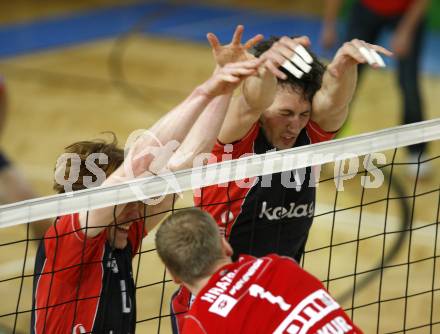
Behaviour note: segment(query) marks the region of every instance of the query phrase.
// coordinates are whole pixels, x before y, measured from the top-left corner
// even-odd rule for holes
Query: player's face
[[[264,112],[261,118],[261,123],[267,138],[272,145],[277,149],[284,149],[291,148],[295,143],[300,132],[306,125],[310,119],[311,113],[311,102],[303,98],[302,94],[291,89],[279,87],[276,94],[274,101],[270,107]]]
[[[119,215],[116,219],[116,224],[111,224],[108,230],[108,241],[113,247],[118,249],[122,249],[126,247],[128,242],[128,232],[130,227],[136,220],[140,219],[143,215],[143,204],[138,202],[136,202],[127,204]]]

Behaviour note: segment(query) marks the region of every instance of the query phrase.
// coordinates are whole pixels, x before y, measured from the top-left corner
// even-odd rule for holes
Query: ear
[[[231,246],[227,240],[223,237],[221,239],[221,243],[223,251],[226,257],[231,257],[233,254],[233,250]]]

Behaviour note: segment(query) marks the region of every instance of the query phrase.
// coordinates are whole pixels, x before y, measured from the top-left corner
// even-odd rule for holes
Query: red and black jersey
[[[87,238],[79,222],[79,214],[61,216],[47,232],[38,250],[35,266],[33,310],[32,316],[31,333],[37,334],[44,333],[121,333],[134,333],[136,321],[135,289],[132,273],[132,259],[137,251],[144,236],[143,221],[137,221],[131,225],[128,236],[128,246],[121,250],[112,248],[107,240],[107,229],[103,230],[100,234],[93,238]]]
[[[299,261],[303,252],[313,218],[315,203],[315,183],[311,166],[304,169],[272,174],[260,177],[256,177],[203,188],[194,197],[195,205],[210,213],[214,218],[233,248],[235,254],[250,254],[256,256],[262,256],[272,253],[289,256]],[[217,142],[212,152],[217,161],[221,161],[234,159],[255,154],[261,154],[275,150],[264,134],[263,130],[257,122],[243,139],[233,144],[225,145]],[[325,132],[314,122],[310,121],[297,138],[294,147],[320,142],[333,138],[334,134]]]
[[[269,255],[260,259],[243,255],[237,262],[224,266],[214,274],[206,285],[198,294],[189,312],[185,317],[182,334],[232,334],[236,333],[243,334],[270,333],[281,334],[288,333],[292,334],[339,333],[362,333],[325,289],[320,281],[300,268],[292,259],[275,255]]]

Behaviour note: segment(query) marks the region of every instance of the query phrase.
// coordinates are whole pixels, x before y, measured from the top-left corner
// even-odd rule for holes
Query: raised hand
[[[337,52],[334,58],[327,68],[330,73],[337,77],[341,75],[348,67],[359,64],[366,63],[375,68],[384,67],[386,66],[384,61],[380,54],[387,56],[393,56],[392,52],[381,46],[368,43],[362,40],[354,39],[352,41],[344,43],[342,47]]]
[[[201,87],[203,89],[204,93],[210,96],[215,96],[232,93],[234,89],[238,87],[241,82],[249,76],[257,74],[258,68],[263,61],[259,59],[253,59],[239,62],[228,63],[222,67],[217,67],[210,79],[204,83]]]
[[[278,41],[273,44],[271,48],[261,55],[260,57],[264,62],[265,67],[277,77],[283,80],[287,79],[287,75],[280,70],[279,67],[283,67],[293,75],[298,78],[302,77],[304,73],[308,73],[311,69],[310,65],[313,61],[312,57],[305,48],[310,45],[310,40],[305,36],[294,38],[283,36]]]
[[[211,46],[213,55],[215,60],[217,64],[221,67],[229,63],[248,60],[254,58],[247,50],[257,43],[263,39],[263,35],[259,34],[256,35],[250,39],[244,44],[241,43],[241,41],[244,29],[243,25],[238,25],[235,30],[234,34],[230,43],[226,45],[221,45],[216,35],[212,33],[207,33],[207,38]]]

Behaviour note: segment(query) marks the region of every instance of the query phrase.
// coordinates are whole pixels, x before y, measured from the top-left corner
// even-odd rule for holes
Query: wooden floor
[[[10,111],[1,146],[41,195],[50,195],[55,161],[65,146],[75,141],[100,137],[102,132],[110,130],[116,133],[122,146],[132,130],[147,127],[180,101],[198,84],[211,74],[213,63],[208,46],[166,39],[133,36],[129,41],[121,63],[125,77],[124,82],[114,75],[109,65],[109,58],[115,47],[115,40],[104,40],[68,48],[5,59],[0,62],[0,73],[6,76],[10,98]],[[435,307],[431,307],[431,293],[416,294],[440,288],[440,263],[431,257],[440,253],[440,241],[436,239],[439,195],[438,191],[417,197],[414,202],[413,232],[397,255],[393,263],[416,261],[411,267],[397,266],[386,270],[382,278],[381,300],[390,300],[381,304],[379,333],[396,331],[403,328],[405,300],[393,299],[406,294],[414,294],[407,301],[407,328],[429,321],[430,313],[433,308],[434,322],[440,322],[440,293],[436,291],[433,298]],[[335,278],[370,269],[380,260],[384,241],[382,237],[386,207],[384,201],[363,207],[361,225],[358,229],[360,209],[354,208],[336,213],[334,239],[330,240],[333,214],[324,214],[315,220],[308,247],[312,251],[305,256],[305,267],[323,280],[327,278],[329,261],[331,265],[330,277]],[[365,76],[352,109],[348,133],[355,134],[399,125],[399,102],[393,74],[388,71],[370,71]],[[0,280],[24,274],[32,274],[33,261],[36,245],[23,242],[4,247],[0,253]],[[368,287],[355,296],[354,305],[373,304],[353,311],[354,320],[368,333],[376,332],[378,308],[379,279],[377,276]],[[138,289],[138,320],[153,318],[160,314],[162,284]],[[109,1],[73,1],[63,7],[56,1],[48,1],[48,9],[30,9],[28,13],[13,11],[16,20],[28,20],[36,16],[107,5]],[[142,286],[163,280],[164,270],[154,252],[142,254],[137,286]],[[427,118],[440,117],[440,78],[424,76],[422,80]],[[20,279],[0,283],[0,294],[6,302],[0,304],[0,314],[15,312],[20,286]],[[360,205],[361,190],[359,177],[346,183],[346,191],[338,193],[337,209]],[[318,199],[317,214],[332,211],[336,194],[334,185],[331,181],[320,184]],[[0,230],[1,243],[26,240],[26,227],[19,227]],[[395,229],[402,217],[399,205],[393,202],[388,209],[387,231]],[[19,310],[30,310],[32,278],[28,276],[24,281]],[[339,295],[353,284],[353,277],[332,280],[329,287],[332,293]],[[417,194],[439,188],[440,178],[437,172],[433,177],[418,184]],[[138,327],[138,333],[158,333],[159,320],[141,322]],[[396,173],[408,194],[412,193],[414,180],[407,176],[402,166]],[[365,193],[363,203],[385,197],[387,187]],[[161,314],[168,314],[168,299],[176,287],[170,283],[166,285]],[[22,313],[18,318],[18,330],[28,333],[29,313]],[[334,247],[330,258],[329,248],[317,249],[323,246],[366,237],[359,244],[349,243]],[[436,142],[430,145],[429,155],[436,156],[440,154],[440,143]],[[166,317],[160,324],[160,333],[169,333],[169,324]],[[15,319],[11,316],[0,318],[0,323],[12,327]],[[152,235],[146,238],[143,250],[153,249]],[[4,2],[0,6],[0,20],[4,22],[13,17],[3,14]],[[390,247],[396,236],[390,233],[385,241],[386,246]],[[400,150],[398,156],[401,161],[406,160],[406,151]],[[342,302],[345,308],[353,307],[352,300]],[[429,329],[423,328],[410,333],[430,333]],[[331,165],[324,168],[323,176],[330,174]],[[440,162],[438,158],[434,163],[434,170],[440,169]],[[17,3],[29,9],[28,2],[22,0]],[[189,205],[191,201],[188,195],[181,205]],[[23,272],[23,259],[26,253],[28,259]],[[432,332],[440,332],[438,324]]]

